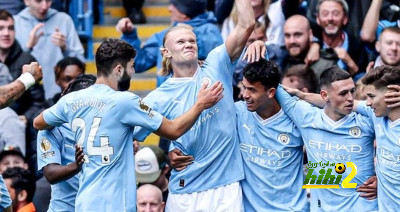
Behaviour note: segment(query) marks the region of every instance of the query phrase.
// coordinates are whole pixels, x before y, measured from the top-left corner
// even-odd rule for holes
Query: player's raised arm
[[[254,13],[251,5],[249,0],[235,0],[235,3],[238,10],[238,23],[235,27],[233,31],[228,35],[226,42],[226,48],[231,60],[232,61],[236,60],[242,52],[249,37],[253,31],[255,23]]]
[[[158,130],[154,132],[156,134],[160,136],[171,140],[175,140],[184,134],[188,130],[192,127],[203,110],[207,109],[215,105],[218,101],[222,99],[223,95],[222,93],[223,91],[222,82],[215,82],[210,88],[206,88],[207,84],[203,84],[203,86],[200,90],[198,95],[198,99],[194,105],[185,113],[177,118],[173,120],[169,120],[164,117],[161,125]]]
[[[12,103],[15,100],[20,97],[23,93],[26,90],[37,82],[41,80],[42,76],[42,70],[40,65],[36,62],[32,62],[31,64],[23,66],[23,72],[19,78],[12,82],[6,85],[2,86],[0,86],[0,109],[5,107]]]
[[[301,99],[311,104],[320,108],[321,108],[325,107],[326,103],[322,98],[320,94],[312,93],[308,93],[301,91],[298,89],[296,89],[281,85],[284,90],[293,96],[296,96]]]

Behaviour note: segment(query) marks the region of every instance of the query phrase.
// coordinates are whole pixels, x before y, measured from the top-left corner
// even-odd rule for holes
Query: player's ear
[[[123,74],[123,70],[124,72],[123,66],[121,64],[117,64],[114,68],[113,71],[117,76],[121,77]]]
[[[164,48],[160,48],[162,55],[166,57],[166,58],[170,58],[171,57],[171,53],[170,52],[167,48],[163,47]]]
[[[276,93],[276,88],[272,87],[268,89],[268,94],[269,92],[268,96],[270,99],[274,98],[274,97]]]
[[[329,96],[327,92],[327,91],[322,89],[320,93],[320,94],[322,98],[325,102],[329,102]]]

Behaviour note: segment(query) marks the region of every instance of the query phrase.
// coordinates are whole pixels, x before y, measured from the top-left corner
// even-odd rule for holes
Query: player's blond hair
[[[193,32],[193,27],[187,24],[183,24],[181,23],[173,27],[167,31],[163,39],[163,45],[160,49],[162,56],[162,67],[160,71],[160,75],[163,76],[167,76],[172,72],[172,68],[171,61],[169,57],[166,57],[165,53],[164,53],[166,49],[165,48],[165,43],[168,38],[169,33],[171,32],[180,30],[185,29],[189,30]]]

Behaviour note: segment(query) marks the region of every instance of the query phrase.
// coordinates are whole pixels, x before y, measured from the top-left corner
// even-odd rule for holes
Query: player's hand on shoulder
[[[282,85],[281,85],[284,90],[291,95],[294,96],[300,97],[302,95],[299,95],[303,92],[298,89],[292,88]]]

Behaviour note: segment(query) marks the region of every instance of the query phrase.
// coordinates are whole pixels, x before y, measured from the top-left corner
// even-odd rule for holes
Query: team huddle
[[[97,77],[85,75],[79,77],[69,85],[58,102],[36,117],[33,124],[39,131],[37,142],[37,154],[38,168],[52,184],[52,196],[48,211],[138,211],[133,140],[142,141],[152,132],[171,141],[169,151],[191,156],[195,159],[183,169],[172,169],[169,181],[165,211],[387,211],[397,211],[400,205],[400,67],[384,65],[370,69],[361,80],[367,101],[355,100],[356,86],[350,73],[336,66],[320,71],[320,94],[307,93],[281,85],[282,74],[277,64],[265,58],[266,48],[264,41],[256,41],[245,49],[246,43],[253,31],[255,24],[253,10],[248,0],[235,0],[238,14],[237,24],[223,44],[211,50],[204,61],[199,62],[197,39],[191,27],[179,24],[166,32],[161,49],[163,74],[173,75],[143,99],[131,92],[118,90],[133,77],[136,51],[130,44],[118,39],[108,39],[101,44],[96,53]],[[232,83],[234,71],[241,55],[250,62],[243,69],[243,101],[234,102]],[[333,188],[311,189],[309,196],[303,185],[340,184],[349,177],[356,186],[351,188]],[[356,166],[347,166],[343,173],[328,171],[322,164],[345,164],[350,161]],[[306,177],[303,168],[305,151],[309,163],[317,163]]]
[[[82,155],[76,163],[83,166],[79,176],[79,187],[74,207],[76,211],[135,211],[135,183],[132,139],[142,141],[152,132],[172,140],[170,149],[178,149],[185,155],[191,155],[195,158],[194,162],[181,171],[172,170],[169,185],[169,194],[166,205],[166,211],[272,211],[280,210],[299,211],[391,211],[399,206],[399,183],[394,176],[398,175],[396,155],[398,128],[398,107],[387,108],[382,96],[388,91],[395,90],[385,87],[400,83],[400,69],[384,66],[371,70],[363,80],[367,86],[368,103],[354,101],[355,85],[349,73],[337,67],[330,68],[321,73],[320,82],[322,101],[309,101],[318,105],[321,109],[288,94],[279,84],[281,75],[275,63],[263,59],[247,65],[243,71],[244,101],[234,103],[231,89],[232,73],[254,24],[248,2],[237,0],[240,15],[237,25],[224,44],[211,51],[203,64],[198,66],[196,38],[191,29],[185,26],[176,26],[166,33],[162,50],[166,73],[173,71],[174,75],[141,101],[135,94],[117,91],[118,83],[133,73],[133,58],[136,54],[131,46],[119,40],[106,40],[99,48],[96,54],[98,77],[96,83],[88,88],[65,96],[54,106],[46,111],[35,120],[35,127],[43,129],[49,125],[62,127],[67,123],[66,135],[72,133],[72,141],[82,148]],[[352,162],[357,165],[357,175],[351,180],[359,186],[355,188],[327,189],[312,189],[310,200],[302,186],[304,181],[303,162],[303,145],[310,161],[338,163]],[[266,48],[261,41],[248,47],[247,57],[252,57],[252,48]],[[374,141],[376,137],[377,149],[377,166],[374,165]],[[307,100],[309,95],[288,89],[293,93]],[[42,140],[53,140],[45,135]],[[313,172],[320,173],[320,168],[316,168]],[[345,171],[343,179],[350,173]],[[376,187],[375,171],[378,178]]]

